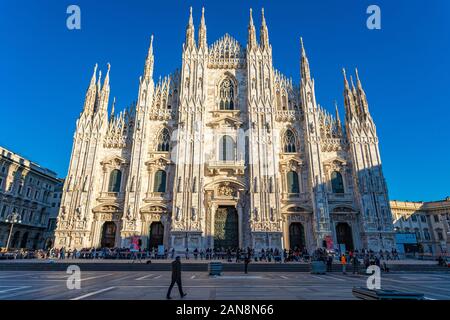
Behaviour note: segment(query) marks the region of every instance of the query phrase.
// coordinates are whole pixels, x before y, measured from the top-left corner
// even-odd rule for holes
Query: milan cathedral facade
[[[336,115],[332,115],[317,103],[307,55],[301,41],[301,84],[296,86],[272,66],[272,49],[263,10],[258,42],[251,11],[248,27],[248,40],[245,48],[228,34],[208,46],[204,10],[196,38],[191,8],[182,55],[181,69],[155,83],[153,78],[154,58],[152,37],[139,87],[137,102],[119,114],[115,113],[113,101],[110,110],[110,65],[102,83],[96,67],[86,94],[83,111],[77,121],[69,169],[58,219],[55,246],[70,248],[127,246],[132,237],[138,236],[144,249],[161,245],[178,250],[212,247],[219,248],[239,247],[266,248],[299,248],[338,247],[348,249],[390,249],[395,245],[391,212],[385,180],[382,172],[377,133],[361,82],[356,71],[356,86],[344,76],[344,92],[345,118],[342,123],[336,106]]]

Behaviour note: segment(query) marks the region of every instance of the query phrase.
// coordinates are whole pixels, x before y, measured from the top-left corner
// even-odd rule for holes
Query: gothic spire
[[[300,37],[301,51],[301,75],[302,81],[308,81],[311,79],[310,72],[309,62],[306,54],[304,46],[302,37]]]
[[[335,109],[336,119],[339,125],[339,127],[341,122],[340,117],[338,107],[337,101],[335,101]]]
[[[367,100],[366,95],[362,87],[362,85],[359,77],[358,70],[359,69],[355,68],[355,71],[357,83],[357,91],[358,97],[360,101],[360,107],[362,112],[366,114],[370,113],[369,112],[368,108],[368,104]]]
[[[83,109],[84,111],[89,112],[93,110],[95,102],[96,94],[96,77],[98,65],[97,66],[97,62],[94,67],[94,69],[90,82],[89,86],[86,93],[84,106]]]
[[[262,8],[262,21],[260,33],[260,42],[262,49],[265,49],[269,47],[269,40],[267,24],[266,23],[264,13],[264,8]]]
[[[107,63],[107,72],[103,83],[102,92],[107,91],[105,90],[109,90],[109,80],[110,66],[111,68],[110,63]]]
[[[350,89],[349,84],[347,80],[345,68],[342,69],[344,80],[344,104],[347,118],[351,118],[354,116],[355,108],[354,96],[351,90]]]
[[[203,6],[202,9],[202,14],[201,19],[198,36],[198,44],[199,48],[206,48],[207,46],[207,35],[205,19],[204,13],[205,11]]]
[[[346,75],[346,71],[344,67],[342,70],[343,73],[344,83],[345,90],[349,90],[349,86]]]
[[[192,7],[190,7],[190,14],[188,24],[186,28],[186,37],[185,44],[187,47],[191,47],[191,48],[195,46],[195,40],[194,36],[195,30],[193,22],[192,9]]]
[[[254,26],[252,14],[252,8],[250,8],[250,15],[248,29],[248,46],[250,50],[257,47],[256,36],[255,26]]]
[[[150,80],[153,76],[154,57],[153,52],[153,33],[150,38],[150,43],[144,69],[144,80]]]
[[[98,66],[97,62],[94,67],[94,69],[91,79],[90,83],[89,88],[90,89],[95,86],[96,79],[96,75]]]
[[[111,120],[114,119],[115,107],[116,99],[115,96],[113,99],[113,103],[112,104],[110,118]]]

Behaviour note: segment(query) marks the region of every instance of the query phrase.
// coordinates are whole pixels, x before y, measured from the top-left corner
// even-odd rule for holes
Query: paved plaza
[[[229,272],[217,277],[210,276],[205,272],[183,272],[183,287],[188,294],[185,299],[203,300],[208,299],[218,300],[237,299],[259,299],[344,300],[355,299],[352,294],[352,287],[365,286],[367,276],[336,273],[331,273],[324,275],[315,275],[308,273],[280,272],[250,273],[246,275],[239,272]],[[59,271],[0,271],[0,300],[99,300],[122,299],[132,300],[151,299],[164,299],[171,276],[171,272],[101,271],[84,271],[81,275],[81,289],[68,290],[66,284],[69,274]],[[395,273],[383,274],[381,282],[382,289],[392,289],[424,293],[427,299],[450,299],[450,274],[433,272],[423,273],[399,272]],[[172,296],[175,300],[179,299],[178,291],[175,285]]]

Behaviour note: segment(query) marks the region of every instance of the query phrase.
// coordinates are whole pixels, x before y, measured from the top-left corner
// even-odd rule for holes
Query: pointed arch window
[[[331,175],[331,179],[332,191],[334,193],[340,194],[344,193],[344,188],[343,179],[341,173],[336,171],[333,171]]]
[[[234,97],[235,99],[234,85],[233,81],[229,78],[227,77],[220,83],[219,90],[219,100],[220,98],[219,106],[220,110],[234,110],[235,108]]]
[[[159,170],[155,173],[154,182],[154,192],[162,193],[166,192],[166,172],[163,170]]]
[[[113,169],[110,174],[109,181],[108,192],[120,192],[121,180],[121,176],[122,174],[120,170],[118,169]]]
[[[296,151],[296,138],[294,134],[291,130],[287,130],[284,135],[283,140],[283,149],[285,153],[295,153]]]
[[[293,171],[289,171],[287,174],[287,183],[288,193],[299,193],[299,181],[297,172]]]
[[[170,148],[170,136],[169,132],[167,128],[164,128],[158,137],[158,142],[157,151],[159,151],[168,152]]]
[[[231,161],[235,160],[235,144],[233,139],[229,136],[225,135],[220,139],[219,144],[219,160],[222,161]]]

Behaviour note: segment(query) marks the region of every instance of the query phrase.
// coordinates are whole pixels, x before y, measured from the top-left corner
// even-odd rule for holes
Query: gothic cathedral
[[[83,111],[77,121],[70,163],[59,214],[55,246],[70,248],[127,247],[131,237],[138,236],[144,249],[160,245],[180,251],[190,248],[306,248],[310,251],[320,247],[355,249],[390,249],[395,245],[392,220],[386,184],[382,171],[377,134],[363,87],[356,71],[356,86],[344,76],[345,120],[342,124],[337,109],[334,117],[316,102],[314,80],[311,76],[307,55],[301,41],[301,82],[298,87],[272,66],[272,49],[263,10],[258,42],[251,12],[248,27],[248,39],[246,48],[227,34],[209,46],[203,9],[196,41],[191,8],[182,55],[182,68],[155,83],[153,79],[154,58],[152,37],[139,87],[137,102],[116,115],[113,102],[109,112],[109,68],[102,83],[96,67],[86,94]]]

